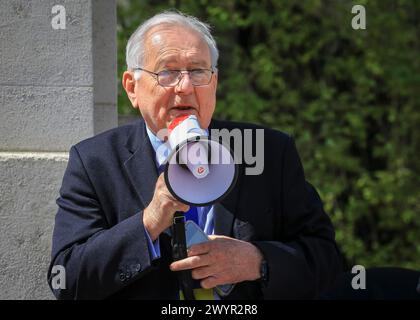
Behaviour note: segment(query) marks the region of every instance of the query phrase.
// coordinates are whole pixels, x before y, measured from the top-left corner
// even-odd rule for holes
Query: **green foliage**
[[[350,264],[357,263],[367,266],[397,266],[417,269],[420,265],[420,164],[417,159],[420,137],[420,22],[420,2],[415,0],[396,0],[348,1],[326,0],[250,1],[240,0],[210,1],[206,0],[172,1],[135,1],[120,1],[118,9],[119,76],[125,68],[124,55],[126,40],[140,22],[163,9],[175,8],[204,20],[212,26],[220,50],[218,102],[215,117],[220,118],[261,123],[293,134],[303,161],[308,180],[317,187],[324,201],[325,208],[335,223],[337,240]],[[365,4],[367,16],[367,30],[353,30],[351,26],[351,9],[354,4]],[[132,113],[127,99],[119,89],[119,113]]]

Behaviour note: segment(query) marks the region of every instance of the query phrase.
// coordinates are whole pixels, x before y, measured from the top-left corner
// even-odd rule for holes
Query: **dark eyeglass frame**
[[[197,84],[191,83],[196,87],[205,86],[209,84],[210,84],[212,77],[215,72],[213,69],[201,69],[181,70],[163,70],[157,73],[148,70],[140,67],[135,67],[137,68],[133,68],[133,70],[137,70],[144,71],[148,73],[155,78],[155,79],[158,83],[160,85],[163,87],[175,87],[178,85],[182,78],[184,74],[188,74],[190,77],[190,73],[196,71],[210,71],[211,73],[208,83],[196,85]],[[159,75],[164,72],[177,72],[179,73],[178,78],[177,76],[178,81],[172,85],[162,85],[159,80]]]

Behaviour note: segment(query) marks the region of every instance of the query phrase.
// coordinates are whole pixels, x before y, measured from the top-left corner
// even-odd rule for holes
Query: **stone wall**
[[[0,251],[0,299],[53,299],[47,284],[46,277],[50,256],[52,231],[57,207],[55,202],[67,162],[69,147],[81,140],[117,125],[116,90],[116,0],[1,0],[0,5],[0,104],[1,110],[0,133]],[[66,29],[54,29],[51,21],[57,15],[51,12],[54,5],[62,5],[65,10]]]

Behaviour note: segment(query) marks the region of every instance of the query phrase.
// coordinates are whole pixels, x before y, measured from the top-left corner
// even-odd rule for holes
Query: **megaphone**
[[[221,142],[210,139],[206,131],[201,129],[196,116],[192,115],[175,118],[169,126],[169,133],[168,140],[171,150],[166,162],[164,174],[165,181],[168,189],[175,198],[184,203],[191,206],[207,206],[220,201],[232,190],[237,180],[238,172],[232,152]]]
[[[177,117],[170,123],[168,140],[171,151],[167,159],[164,174],[164,178],[168,189],[175,198],[184,203],[191,206],[207,206],[219,201],[229,193],[236,183],[238,172],[234,159],[230,150],[221,143],[210,139],[206,131],[201,129],[195,115]],[[175,261],[183,259],[187,257],[184,216],[182,212],[176,212],[173,219],[171,244],[173,257]],[[193,283],[190,270],[178,271],[178,280],[182,291],[186,300],[195,300],[193,289]]]

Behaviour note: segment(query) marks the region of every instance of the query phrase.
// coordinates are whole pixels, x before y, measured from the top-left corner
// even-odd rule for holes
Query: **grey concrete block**
[[[47,0],[38,1],[16,0],[1,0],[0,8],[0,85],[29,85],[33,84],[51,86],[93,86],[92,61],[92,24],[91,1],[81,0],[67,0],[63,1]],[[51,22],[54,15],[51,11],[52,7],[57,4],[62,4],[66,10],[66,30],[53,30]]]
[[[0,207],[0,299],[54,299],[47,283],[47,272],[51,251],[51,240],[54,223],[54,219],[57,208],[55,202],[68,158],[67,153],[8,153],[0,152],[0,192],[1,196]]]
[[[70,146],[81,140],[93,135],[93,89],[89,87],[84,88],[64,87],[29,87],[24,86],[18,87],[0,86],[0,103],[2,110],[2,124],[0,128],[0,150],[21,151],[25,150],[44,151],[68,151]]]
[[[141,118],[141,115],[134,115],[130,114],[128,115],[119,115],[118,118],[118,126],[123,126],[134,122]]]
[[[0,243],[0,299],[48,299],[53,298],[47,285],[46,274],[50,256],[51,236],[57,207],[55,202],[67,162],[67,151],[70,146],[88,137],[117,125],[116,98],[116,77],[115,0],[0,0],[0,106],[2,114],[0,129]],[[67,14],[65,30],[54,30],[51,25],[52,7],[57,4],[64,5]],[[39,153],[42,151],[65,151],[65,153]]]
[[[114,104],[95,104],[94,109],[94,134],[97,134],[107,130],[113,127],[117,127],[118,125],[117,106]]]
[[[94,0],[92,3],[93,54],[94,100],[94,104],[116,104],[117,100],[117,69],[116,20],[116,9],[115,0],[109,0],[105,1],[99,0]]]

